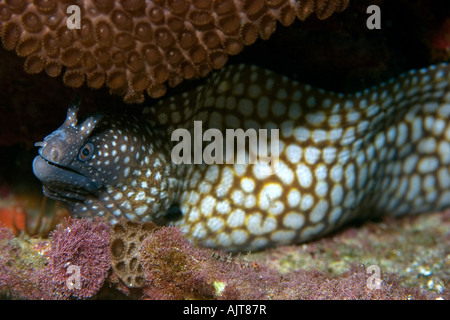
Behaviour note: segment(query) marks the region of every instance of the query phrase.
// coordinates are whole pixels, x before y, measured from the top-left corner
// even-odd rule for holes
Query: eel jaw
[[[43,191],[45,195],[53,199],[60,200],[67,203],[87,200],[88,195],[97,194],[99,190],[99,186],[93,181],[76,171],[66,167],[57,164],[46,159],[43,156],[39,155],[34,158],[32,166],[34,175],[43,183]]]

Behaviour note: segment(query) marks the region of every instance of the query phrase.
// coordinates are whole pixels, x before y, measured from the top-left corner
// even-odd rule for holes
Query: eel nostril
[[[57,162],[59,156],[59,152],[58,149],[54,148],[53,147],[50,153],[51,161],[56,162]]]

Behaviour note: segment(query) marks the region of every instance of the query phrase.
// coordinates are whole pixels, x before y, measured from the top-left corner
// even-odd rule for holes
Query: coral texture
[[[144,239],[154,231],[160,228],[155,223],[139,223],[134,221],[122,219],[119,223],[115,224],[112,229],[110,249],[111,247],[111,259],[112,267],[117,276],[129,287],[132,288],[142,287],[144,283],[144,277],[142,267],[140,261],[140,248]]]
[[[238,54],[245,45],[250,45],[259,37],[266,40],[275,30],[277,21],[286,26],[291,24],[297,18],[304,20],[314,12],[321,19],[327,18],[334,12],[344,10],[349,0],[320,0],[298,1],[276,0],[197,0],[193,1],[181,0],[123,0],[119,1],[107,0],[62,1],[46,0],[8,0],[0,2],[0,33],[5,49],[16,51],[20,57],[26,57],[25,70],[33,75],[44,70],[51,78],[60,75],[65,66],[64,83],[71,87],[80,87],[87,80],[88,87],[99,88],[106,83],[112,92],[123,95],[126,102],[143,102],[145,90],[152,98],[164,95],[167,83],[171,86],[177,86],[182,80],[207,75],[211,70],[220,68],[226,63],[228,56]],[[67,7],[74,4],[81,8],[81,29],[69,29],[67,22],[73,22],[68,18],[72,13]]]

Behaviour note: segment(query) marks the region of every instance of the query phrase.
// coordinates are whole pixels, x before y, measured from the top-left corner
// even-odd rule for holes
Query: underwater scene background
[[[33,175],[32,164],[38,148],[33,145],[63,124],[69,104],[77,93],[81,98],[80,115],[101,111],[129,111],[139,113],[143,108],[201,85],[212,70],[197,68],[195,75],[186,71],[186,80],[169,74],[149,90],[138,90],[140,82],[123,78],[96,80],[77,74],[75,68],[60,62],[57,55],[51,59],[61,70],[52,74],[53,69],[42,67],[38,73],[24,61],[34,53],[32,38],[18,49],[5,40],[13,38],[6,7],[15,15],[33,1],[0,1],[1,36],[4,44],[0,51],[0,298],[6,299],[449,299],[450,259],[450,210],[405,216],[400,218],[384,217],[355,222],[325,236],[302,244],[277,246],[254,252],[229,253],[195,246],[186,239],[178,228],[122,220],[113,226],[100,218],[91,220],[72,218],[62,203],[42,196],[42,183]],[[450,5],[448,1],[363,0],[351,2],[341,11],[338,4],[344,7],[345,1],[325,1],[333,10],[317,10],[304,20],[287,21],[284,27],[279,21],[273,33],[259,30],[259,37],[221,51],[210,64],[210,69],[219,69],[226,64],[255,64],[301,82],[330,91],[346,93],[361,91],[413,69],[422,68],[450,60]],[[381,8],[381,28],[370,30],[365,26],[370,15],[366,11],[371,4]],[[248,1],[248,10],[255,10],[250,16],[264,16],[262,8],[283,1],[268,1],[259,9],[257,1]],[[199,31],[209,30],[207,18],[199,16]],[[380,288],[375,290],[370,285],[375,273],[382,280]],[[139,9],[140,1],[129,1],[131,14]],[[207,8],[210,1],[191,1],[202,8]],[[173,2],[157,0],[155,4],[168,7]],[[135,83],[132,95],[123,83]],[[199,66],[210,56],[199,54]],[[37,22],[28,16],[31,30]],[[66,77],[63,70],[72,71],[73,78]],[[46,15],[43,5],[36,13]],[[120,28],[120,34],[129,32],[125,26]],[[228,1],[213,1],[213,7]],[[180,5],[169,10],[179,10],[186,15]],[[93,46],[102,39],[93,38]],[[132,69],[135,65],[131,62],[125,65]]]

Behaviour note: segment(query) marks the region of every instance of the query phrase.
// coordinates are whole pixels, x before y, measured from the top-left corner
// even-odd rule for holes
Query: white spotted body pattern
[[[440,64],[429,68],[409,72],[379,86],[358,93],[346,95],[326,92],[253,66],[231,66],[213,75],[207,83],[189,92],[163,100],[157,106],[144,109],[145,119],[128,119],[110,129],[112,136],[94,130],[91,135],[103,135],[101,143],[117,156],[104,158],[120,164],[121,178],[104,185],[97,194],[88,195],[81,201],[71,202],[72,210],[77,215],[103,215],[115,221],[120,217],[178,225],[190,240],[201,245],[229,250],[257,250],[271,245],[301,242],[323,235],[356,218],[361,219],[384,213],[397,216],[450,207],[450,115],[449,64]],[[170,159],[170,133],[180,127],[192,128],[193,120],[202,120],[205,127],[221,129],[278,128],[280,133],[280,156],[277,170],[272,176],[262,175],[265,164],[250,164],[174,165]],[[171,206],[178,206],[182,214],[173,219],[169,219]],[[45,187],[49,179],[41,179]],[[120,138],[116,128],[122,129]],[[45,140],[39,146],[45,147]]]

